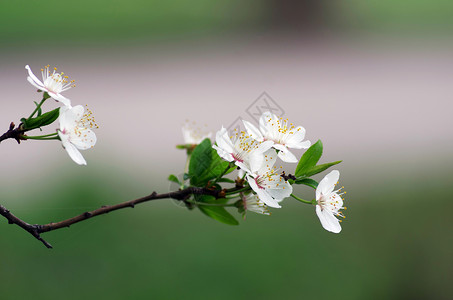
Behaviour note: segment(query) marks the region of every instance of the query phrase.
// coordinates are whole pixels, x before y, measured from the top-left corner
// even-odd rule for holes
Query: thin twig
[[[52,248],[52,246],[40,236],[40,234],[66,227],[69,227],[74,224],[91,218],[117,210],[129,207],[133,208],[138,204],[153,200],[164,199],[174,199],[183,202],[190,207],[192,204],[186,200],[192,195],[210,195],[219,198],[225,197],[225,190],[215,190],[197,187],[189,187],[185,189],[162,194],[158,194],[155,192],[147,196],[140,198],[120,203],[115,205],[103,206],[95,210],[85,212],[79,215],[59,222],[46,224],[42,225],[38,224],[34,225],[27,223],[14,215],[7,209],[4,206],[0,205],[0,214],[7,219],[9,224],[14,224],[24,229],[40,241],[48,248]]]
[[[52,247],[48,242],[41,238],[39,230],[39,225],[32,225],[25,222],[20,219],[11,213],[4,206],[0,205],[0,214],[5,217],[8,221],[9,224],[15,224],[19,226],[28,232],[41,242],[48,248],[52,248]]]

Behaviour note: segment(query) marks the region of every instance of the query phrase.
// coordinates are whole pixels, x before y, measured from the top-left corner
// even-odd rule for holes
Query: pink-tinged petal
[[[260,199],[262,201],[267,205],[271,207],[277,208],[281,207],[276,200],[271,197],[265,190],[259,187],[256,183],[255,178],[247,174],[246,178],[249,184],[253,191],[255,191]]]
[[[326,195],[330,194],[333,190],[335,186],[339,179],[339,175],[340,175],[338,170],[333,170],[322,179],[318,185],[317,189],[316,190],[316,198],[318,201],[321,194]]]
[[[47,91],[49,95],[50,96],[54,99],[62,103],[66,106],[71,106],[71,101],[67,98],[61,95],[62,94],[58,94],[48,91]]]
[[[215,145],[211,146],[216,150],[219,156],[223,159],[229,162],[233,161],[234,160],[232,155],[224,150],[220,148]]]
[[[243,123],[249,135],[254,139],[260,142],[264,140],[264,138],[260,131],[252,124],[250,122],[243,120]]]
[[[72,107],[66,106],[62,106],[64,107],[60,107],[59,112],[59,116],[60,130],[65,131],[74,127],[75,126],[75,122],[72,122],[70,125],[67,119],[67,111]]]
[[[80,165],[85,165],[87,164],[85,160],[77,148],[69,142],[64,142],[62,141],[63,146],[73,161]]]
[[[247,180],[249,184],[253,191],[258,192],[260,189],[257,184],[254,177],[250,175],[246,175],[246,180]]]
[[[286,148],[284,149],[286,150],[278,152],[278,156],[282,161],[290,163],[297,163],[298,161],[298,160],[295,155]]]
[[[34,82],[32,78],[28,76],[27,79],[28,82],[32,84],[32,85],[38,89],[43,91],[47,91],[47,89],[43,86],[41,86]]]
[[[316,213],[324,229],[331,232],[336,233],[342,232],[341,231],[341,227],[338,219],[329,211],[325,209],[323,211],[319,205],[316,205]]]
[[[92,148],[96,143],[97,139],[95,134],[93,131],[89,129],[84,129],[86,130],[80,130],[79,134],[71,136],[71,143],[77,148],[81,150],[86,150]]]
[[[42,83],[34,74],[31,70],[31,69],[28,64],[27,66],[26,64],[25,69],[29,70],[28,71],[29,77],[31,77],[32,80],[38,85],[44,87],[43,81]],[[30,80],[29,82],[31,82]]]
[[[68,143],[69,135],[67,134],[62,133],[62,132],[57,130],[57,132],[63,145],[63,148],[65,144]]]

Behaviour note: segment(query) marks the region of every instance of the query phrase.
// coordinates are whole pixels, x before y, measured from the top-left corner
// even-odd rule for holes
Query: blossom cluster
[[[216,133],[215,143],[213,147],[221,158],[236,165],[240,169],[239,176],[246,180],[253,192],[243,197],[244,203],[244,209],[263,214],[269,214],[268,207],[277,208],[281,207],[280,203],[286,198],[292,195],[293,187],[284,175],[281,167],[275,167],[278,158],[287,163],[295,163],[299,161],[290,149],[307,149],[311,146],[311,142],[305,139],[305,129],[301,126],[297,126],[270,112],[264,112],[260,118],[258,128],[250,122],[243,120],[246,131],[236,131],[230,136],[227,129],[223,127]],[[339,179],[339,171],[335,170],[323,178],[316,189],[316,213],[325,229],[332,232],[337,233],[341,231],[340,221],[335,217],[342,217],[343,201],[339,193],[333,190]]]
[[[59,129],[57,130],[58,136],[62,143],[63,148],[65,149],[73,161],[80,165],[86,165],[86,162],[79,150],[85,150],[93,147],[96,143],[97,139],[93,129],[98,127],[89,109],[86,110],[82,105],[71,106],[71,100],[62,95],[63,92],[75,86],[74,80],[69,80],[67,75],[62,72],[58,73],[56,67],[51,71],[49,64],[41,69],[42,81],[35,76],[28,64],[25,67],[28,72],[27,80],[35,87],[63,105],[59,110]]]

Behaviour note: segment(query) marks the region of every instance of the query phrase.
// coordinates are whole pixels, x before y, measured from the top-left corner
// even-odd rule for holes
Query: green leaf
[[[170,176],[169,174],[168,180],[174,182],[178,184],[181,184],[179,180],[176,175],[171,174]]]
[[[318,182],[312,179],[308,178],[303,178],[305,179],[300,179],[295,181],[295,184],[301,184],[309,186],[313,188],[314,189],[316,189],[318,185]]]
[[[297,177],[306,176],[307,172],[311,169],[316,166],[317,163],[321,157],[323,150],[323,146],[321,140],[319,140],[314,144],[304,153],[299,162],[295,171],[295,176]]]
[[[191,184],[197,186],[202,182],[201,178],[204,174],[209,168],[211,164],[212,160],[211,148],[211,143],[209,139],[206,139],[200,143],[194,150],[190,159],[189,166],[189,175],[191,179]]]
[[[309,177],[313,175],[317,174],[327,169],[332,166],[336,165],[342,162],[341,159],[340,161],[330,162],[332,163],[327,163],[319,165],[318,165],[314,167],[308,171],[306,172],[305,176]]]
[[[239,223],[224,207],[220,206],[214,206],[198,205],[198,208],[206,215],[216,220],[225,224],[232,225],[239,225]],[[203,195],[204,196],[198,197],[197,201],[208,203],[216,203],[221,204],[229,200],[225,199],[217,200],[213,196]]]
[[[37,112],[37,115],[38,117],[41,116],[42,112],[42,110],[40,106]],[[34,102],[37,107],[39,106],[39,105],[35,100]]]
[[[222,174],[229,165],[229,162],[225,161],[219,157],[216,150],[212,148],[211,141],[207,138],[202,142],[193,150],[189,165],[189,173],[190,181],[191,185],[198,186],[205,186],[208,181],[218,177]],[[227,173],[234,170],[234,167],[229,169]]]
[[[53,110],[43,114],[35,118],[33,118],[28,120],[24,118],[21,119],[21,121],[24,125],[24,129],[33,129],[41,127],[46,126],[54,122],[59,116],[59,108]]]

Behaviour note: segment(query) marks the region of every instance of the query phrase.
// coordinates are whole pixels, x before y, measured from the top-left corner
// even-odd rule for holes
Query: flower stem
[[[316,200],[315,199],[311,201],[305,200],[298,197],[293,194],[291,194],[292,197],[297,200],[304,203],[309,204],[316,204]]]
[[[186,162],[184,170],[184,173],[189,173],[189,166],[190,162],[191,154],[187,154]]]
[[[28,136],[24,135],[20,138],[26,139],[43,140],[60,140],[59,136],[53,135],[34,136]]]
[[[227,190],[225,194],[228,195],[234,194],[237,193],[244,192],[250,190],[250,187],[248,186],[246,187],[244,187],[239,189],[235,188],[228,190]]]
[[[46,100],[50,98],[50,97],[46,91],[45,93],[44,91],[43,98],[39,104],[37,105],[35,109],[28,118],[27,120],[30,120],[34,115],[41,107]]]

